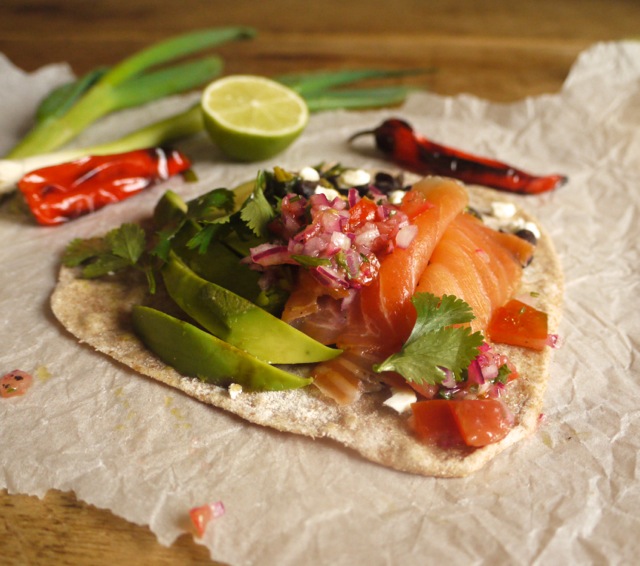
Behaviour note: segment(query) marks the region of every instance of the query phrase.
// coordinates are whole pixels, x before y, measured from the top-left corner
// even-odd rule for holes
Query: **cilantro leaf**
[[[414,296],[412,300],[417,312],[417,319],[411,334],[407,341],[408,344],[417,339],[422,335],[451,325],[468,323],[472,321],[475,317],[471,308],[466,302],[452,295],[446,295],[439,297],[429,293],[419,293]]]
[[[506,363],[499,367],[498,374],[494,381],[504,384],[506,384],[510,375],[511,375],[512,371]]]
[[[124,258],[108,253],[96,257],[92,262],[83,267],[82,274],[83,277],[89,279],[98,278],[131,266],[131,264]]]
[[[150,253],[155,256],[166,262],[168,259],[172,244],[172,240],[179,230],[169,229],[157,231],[157,242]]]
[[[255,235],[262,237],[266,235],[268,223],[275,217],[276,213],[274,209],[267,199],[264,193],[264,189],[266,185],[266,178],[264,172],[261,171],[258,175],[254,190],[252,194],[244,204],[240,212],[241,218]]]
[[[461,380],[461,374],[478,354],[478,349],[485,339],[480,332],[472,333],[468,327],[453,326],[467,323],[473,320],[474,316],[468,304],[454,296],[446,295],[440,298],[430,293],[418,293],[412,299],[418,316],[411,334],[401,350],[374,367],[375,372],[396,371],[409,381],[421,384],[438,384],[445,378],[444,367],[452,372],[457,380]]]
[[[324,265],[330,265],[332,261],[328,258],[315,257],[307,255],[294,254],[290,257],[302,266],[307,267],[316,267]]]
[[[206,253],[209,246],[212,241],[221,239],[233,229],[230,225],[231,216],[224,216],[200,226],[196,234],[189,239],[186,246],[190,249],[198,249],[199,253],[203,254]]]
[[[74,238],[67,246],[63,254],[62,261],[63,265],[70,267],[76,267],[85,262],[95,257],[108,252],[109,248],[104,238],[92,238],[88,239]]]
[[[199,230],[187,243],[187,247],[190,249],[198,249],[199,253],[204,254],[207,250],[218,229],[215,224],[208,224],[207,226]]]
[[[128,223],[122,225],[118,228],[112,230],[106,234],[105,239],[110,248],[112,254],[125,260],[130,265],[134,265],[137,263],[145,249],[145,231],[137,224]]]
[[[90,279],[104,276],[131,266],[138,267],[142,260],[146,245],[146,236],[144,230],[138,224],[124,224],[108,232],[103,238],[75,239],[70,242],[63,254],[62,263],[68,267],[75,267],[82,266],[82,277]]]
[[[212,221],[218,219],[223,216],[227,216],[233,212],[235,205],[235,195],[233,191],[225,188],[218,188],[196,198],[188,203],[188,218],[198,221]]]

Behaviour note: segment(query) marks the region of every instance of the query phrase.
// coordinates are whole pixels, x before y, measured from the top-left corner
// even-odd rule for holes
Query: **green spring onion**
[[[51,101],[51,108],[41,111],[41,118],[27,135],[7,154],[8,158],[22,158],[55,150],[71,140],[92,123],[110,112],[142,104],[158,98],[192,89],[209,81],[221,73],[222,63],[218,58],[212,57],[194,62],[186,63],[144,74],[148,69],[229,41],[253,37],[255,33],[251,28],[233,27],[202,30],[172,38],[154,45],[135,54],[98,76],[96,80],[86,79],[77,83],[66,91],[59,92],[60,99]]]
[[[251,28],[233,27],[198,31],[161,42],[135,54],[112,68],[99,68],[73,82],[53,90],[42,102],[36,112],[36,123],[26,137],[9,152],[5,159],[0,159],[0,194],[12,191],[20,178],[31,170],[72,160],[87,155],[104,155],[169,144],[179,139],[195,135],[204,129],[199,104],[108,143],[73,150],[54,151],[68,142],[91,124],[108,113],[142,104],[173,94],[193,89],[209,81],[221,72],[222,60],[213,56],[154,70],[157,66],[225,42],[252,37],[255,33]],[[361,109],[401,104],[412,89],[407,86],[339,88],[363,81],[396,78],[426,72],[430,70],[398,70],[359,69],[355,70],[324,71],[284,75],[276,79],[298,92],[306,101],[311,112],[335,109]]]

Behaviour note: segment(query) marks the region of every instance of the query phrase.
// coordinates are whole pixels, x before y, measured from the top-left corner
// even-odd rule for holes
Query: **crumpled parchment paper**
[[[518,199],[552,233],[566,273],[566,304],[562,326],[563,348],[555,352],[543,421],[537,435],[507,451],[478,473],[465,479],[445,480],[411,476],[373,465],[328,442],[282,434],[250,425],[142,377],[77,343],[57,324],[48,307],[61,251],[72,238],[102,234],[115,225],[147,215],[167,187],[189,197],[218,186],[229,186],[253,177],[259,165],[228,164],[204,138],[196,138],[180,146],[193,158],[200,181],[192,186],[175,179],[136,198],[57,228],[38,227],[5,203],[0,209],[0,373],[19,368],[35,374],[35,384],[25,397],[0,401],[0,485],[11,492],[43,496],[48,489],[73,490],[80,499],[139,524],[148,524],[162,545],[169,545],[188,528],[188,508],[221,499],[227,512],[211,525],[203,539],[213,558],[232,564],[350,564],[499,563],[514,564],[627,563],[639,553],[640,351],[640,42],[597,44],[579,56],[561,92],[500,106],[466,95],[446,98],[427,93],[414,94],[402,109],[353,113],[333,112],[314,116],[302,138],[282,155],[260,167],[279,165],[295,168],[325,160],[366,167],[386,165],[374,153],[347,146],[346,139],[357,130],[373,127],[390,115],[401,116],[425,134],[441,142],[504,160],[538,173],[566,173],[571,181],[555,193]],[[0,153],[4,153],[26,129],[36,103],[47,90],[72,76],[66,65],[54,65],[27,75],[0,56]],[[83,145],[119,136],[130,129],[186,106],[192,97],[169,100],[105,119],[76,142]]]

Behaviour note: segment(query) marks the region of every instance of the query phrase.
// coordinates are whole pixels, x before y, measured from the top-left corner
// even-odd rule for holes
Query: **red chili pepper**
[[[505,191],[526,194],[536,194],[550,191],[562,185],[567,181],[567,177],[560,175],[538,176],[532,175],[502,162],[478,156],[433,142],[414,131],[408,123],[399,119],[388,119],[375,129],[356,133],[349,141],[366,134],[374,134],[377,147],[394,161],[410,170],[423,175],[439,175],[452,177],[467,183],[484,185]]]
[[[39,223],[45,225],[56,225],[97,210],[109,204],[127,199],[155,183],[169,178],[190,168],[190,161],[179,151],[157,147],[110,155],[85,157],[67,163],[46,167],[30,172],[19,181],[18,186],[24,196],[31,211]]]

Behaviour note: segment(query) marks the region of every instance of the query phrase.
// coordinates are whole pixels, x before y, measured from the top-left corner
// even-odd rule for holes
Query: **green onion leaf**
[[[369,79],[380,79],[395,78],[427,72],[426,70],[392,70],[370,69],[359,69],[357,70],[324,71],[296,74],[290,74],[277,77],[278,81],[295,90],[303,96],[311,95],[324,92],[333,87],[345,85]]]
[[[231,40],[244,39],[255,35],[251,28],[233,27],[211,29],[190,33],[161,42],[131,56],[109,70],[79,98],[75,102],[67,112],[59,116],[50,113],[47,118],[37,124],[9,153],[6,157],[19,158],[53,151],[71,140],[95,121],[109,113],[122,108],[134,106],[158,98],[193,88],[206,81],[214,72],[219,72],[219,61],[210,59],[201,64],[186,64],[169,70],[152,72],[144,78],[138,76],[146,69]],[[194,77],[188,76],[177,77],[181,73],[194,73]],[[128,87],[125,81],[130,79],[131,83]],[[161,86],[162,81],[167,81],[167,85]],[[63,107],[56,103],[58,110]]]
[[[42,101],[37,108],[35,117],[37,122],[43,122],[45,119],[58,117],[66,113],[75,102],[107,72],[106,66],[92,70],[79,79],[64,84],[51,91]]]
[[[310,112],[315,112],[338,109],[357,109],[396,105],[402,103],[413,89],[402,86],[394,86],[396,87],[367,88],[355,89],[340,91],[329,91],[310,94],[304,97]]]
[[[159,98],[191,90],[200,86],[210,81],[221,73],[223,66],[222,60],[218,57],[213,56],[167,68],[132,79],[114,88],[112,93],[113,101],[112,111],[141,105]]]
[[[217,46],[230,41],[253,38],[256,32],[252,28],[244,27],[225,27],[200,30],[171,38],[155,44],[129,57],[111,69],[103,78],[104,84],[117,85],[132,77],[136,76],[151,67],[194,54],[199,51]]]

